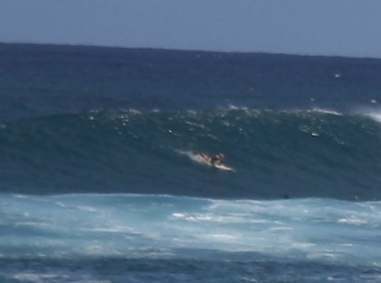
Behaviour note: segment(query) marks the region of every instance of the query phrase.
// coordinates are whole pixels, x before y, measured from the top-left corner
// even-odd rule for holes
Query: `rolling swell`
[[[54,194],[88,192],[113,193],[144,193],[186,195],[219,198],[278,198],[288,195],[292,197],[326,197],[344,199],[360,198],[364,200],[381,198],[379,174],[381,170],[379,163],[381,152],[379,148],[381,133],[381,125],[369,116],[343,114],[316,110],[306,111],[278,111],[235,109],[221,109],[212,111],[170,111],[166,112],[108,111],[96,111],[81,113],[70,113],[24,119],[2,124],[0,129],[1,173],[0,188],[2,192],[34,194]],[[226,163],[234,168],[237,172],[224,172],[198,164],[188,157],[195,152],[217,153],[224,152],[227,157]]]

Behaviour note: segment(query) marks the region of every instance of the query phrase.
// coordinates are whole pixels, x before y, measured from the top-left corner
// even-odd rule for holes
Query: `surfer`
[[[213,157],[212,156],[210,161],[212,165],[222,165],[223,163],[223,161],[225,157],[223,153],[220,153],[218,154]]]
[[[212,167],[216,168],[220,170],[229,171],[235,172],[234,168],[228,166],[224,163],[225,155],[222,153],[217,154],[213,156],[206,154],[199,152],[201,153],[195,153],[194,156],[197,159],[193,159],[196,161],[200,163],[205,164]]]
[[[199,156],[205,160],[211,165],[223,165],[223,161],[225,157],[223,153],[220,153],[212,157],[203,153],[200,153]]]

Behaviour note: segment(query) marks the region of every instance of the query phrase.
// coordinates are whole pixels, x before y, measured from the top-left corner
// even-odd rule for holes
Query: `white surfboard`
[[[216,168],[220,170],[231,171],[235,171],[234,169],[225,165],[221,164],[214,164],[216,165],[211,165],[211,166]]]

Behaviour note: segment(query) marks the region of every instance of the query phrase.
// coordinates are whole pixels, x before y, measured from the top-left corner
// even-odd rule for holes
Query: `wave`
[[[12,195],[4,194],[0,196],[1,208],[1,227],[4,236],[8,232],[12,234],[12,240],[8,237],[3,237],[0,241],[1,250],[0,258],[16,258],[28,255],[33,258],[65,258],[98,256],[107,257],[123,256],[129,258],[200,258],[204,257],[217,259],[221,252],[235,254],[252,253],[275,257],[324,262],[372,264],[380,260],[380,256],[377,238],[368,237],[367,233],[380,228],[380,220],[381,206],[380,202],[366,202],[358,203],[335,200],[313,199],[265,201],[247,200],[223,200],[168,196],[120,194],[79,194],[48,196]],[[350,237],[351,233],[356,233],[357,237]]]
[[[380,125],[374,113],[358,114],[348,114],[321,109],[286,111],[254,110],[233,107],[208,111],[155,111],[151,112],[127,111],[93,111],[81,113],[69,113],[23,119],[2,124],[0,128],[1,174],[0,188],[2,192],[42,194],[93,192],[149,193],[222,198],[278,198],[286,196],[297,197],[323,197],[345,199],[359,198],[363,200],[380,199],[381,193],[378,189],[380,182]],[[203,166],[192,160],[192,155],[198,152],[213,154],[220,152],[225,153],[227,165],[234,168],[236,172],[225,172]]]

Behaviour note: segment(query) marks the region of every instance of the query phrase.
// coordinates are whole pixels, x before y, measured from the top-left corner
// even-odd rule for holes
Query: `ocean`
[[[0,44],[0,282],[296,282],[381,282],[381,59],[290,55],[257,53],[235,53],[24,44]],[[196,158],[199,153],[212,155],[224,152],[226,165],[233,169],[227,171],[206,165]]]

